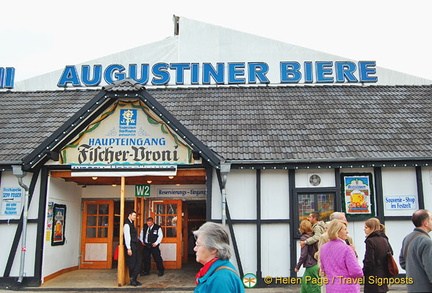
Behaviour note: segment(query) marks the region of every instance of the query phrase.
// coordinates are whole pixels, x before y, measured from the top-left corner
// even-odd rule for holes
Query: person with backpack
[[[413,213],[412,219],[415,229],[404,238],[399,258],[399,263],[402,268],[406,270],[407,284],[407,292],[432,292],[432,240],[429,234],[432,230],[432,215],[428,210],[420,209]]]
[[[301,293],[321,293],[321,288],[319,280],[321,278],[318,273],[318,266],[317,261],[314,256],[318,249],[318,242],[313,243],[315,244],[303,246],[301,249],[301,253],[298,262],[295,267],[295,272],[298,272],[302,265],[306,269],[304,273],[302,278],[301,289]],[[299,230],[302,235],[301,236],[300,241],[305,241],[309,238],[313,236],[313,231],[311,222],[307,220],[303,220],[300,224]]]

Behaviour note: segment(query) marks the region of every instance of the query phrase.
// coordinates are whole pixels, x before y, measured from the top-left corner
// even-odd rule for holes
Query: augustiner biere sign
[[[66,164],[100,165],[131,164],[164,164],[175,165],[192,163],[192,149],[144,104],[139,100],[119,100],[97,119],[91,123],[68,145],[61,152],[61,163]]]

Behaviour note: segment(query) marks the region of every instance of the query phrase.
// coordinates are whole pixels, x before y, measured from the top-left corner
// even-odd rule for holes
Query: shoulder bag
[[[388,244],[388,248],[387,255],[388,261],[387,266],[388,270],[388,274],[390,277],[394,277],[398,275],[399,273],[398,267],[396,262],[393,257],[389,242],[387,240]]]

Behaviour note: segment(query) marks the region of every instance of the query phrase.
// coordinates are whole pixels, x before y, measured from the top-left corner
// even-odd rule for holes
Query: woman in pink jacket
[[[346,222],[339,220],[332,220],[327,231],[330,241],[322,246],[320,250],[320,257],[321,269],[325,275],[326,293],[336,293],[340,292],[347,293],[360,293],[360,283],[362,283],[363,272],[351,247],[345,243],[348,234]]]

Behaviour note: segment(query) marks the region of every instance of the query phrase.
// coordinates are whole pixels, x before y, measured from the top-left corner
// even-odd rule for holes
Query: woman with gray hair
[[[234,266],[229,260],[231,256],[231,250],[228,233],[222,225],[211,222],[207,222],[201,226],[198,230],[193,232],[196,240],[194,250],[196,253],[196,261],[204,265],[196,276],[196,288],[193,292],[204,292],[208,293],[215,292],[230,292],[234,293],[245,292],[243,285]]]

